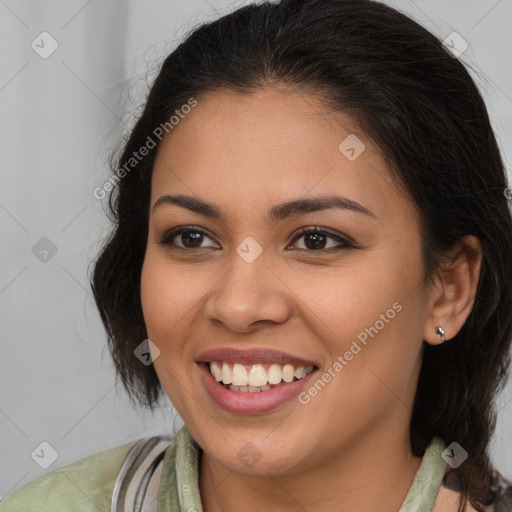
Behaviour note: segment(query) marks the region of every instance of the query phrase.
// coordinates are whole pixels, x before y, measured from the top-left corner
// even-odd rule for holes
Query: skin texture
[[[451,261],[430,288],[423,281],[419,216],[413,203],[394,186],[378,147],[344,114],[328,112],[315,97],[283,88],[262,88],[249,95],[220,90],[199,97],[198,104],[162,142],[154,166],[147,248],[141,279],[142,304],[148,335],[161,351],[154,365],[164,389],[203,451],[200,464],[200,490],[206,512],[276,510],[397,511],[404,499],[422,460],[410,452],[409,423],[421,362],[423,343],[440,344],[435,328],[442,325],[448,340],[458,332],[471,311],[480,269],[480,245],[472,236],[453,249]],[[217,406],[207,393],[196,362],[201,351],[217,347],[244,349],[272,348],[316,362],[321,376],[367,327],[373,326],[397,302],[403,307],[307,405],[294,399],[270,413],[242,415],[228,412]],[[374,217],[340,208],[296,215],[273,224],[265,217],[268,208],[283,201],[339,193],[369,209]],[[204,216],[175,205],[163,204],[153,210],[156,200],[166,194],[186,194],[216,204],[226,216],[225,222]],[[197,253],[182,247],[191,241],[179,235],[172,240],[181,247],[158,244],[167,231],[181,225],[206,231]],[[336,239],[327,238],[323,251],[296,232],[301,228],[317,226],[353,240],[356,247],[341,247]],[[337,148],[349,134],[356,134],[367,149],[353,162]],[[250,265],[235,250],[250,235],[264,252]],[[249,467],[236,454],[250,441],[262,457]]]

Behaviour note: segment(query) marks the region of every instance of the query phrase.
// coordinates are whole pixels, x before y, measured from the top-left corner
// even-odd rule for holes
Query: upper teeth
[[[210,372],[217,381],[227,385],[259,387],[265,386],[270,384],[274,385],[279,384],[282,380],[287,383],[292,382],[295,378],[300,379],[305,377],[313,370],[313,366],[299,366],[295,367],[290,364],[281,365],[277,364],[271,364],[267,371],[262,364],[256,364],[248,366],[236,363],[231,363],[214,361],[210,363]]]

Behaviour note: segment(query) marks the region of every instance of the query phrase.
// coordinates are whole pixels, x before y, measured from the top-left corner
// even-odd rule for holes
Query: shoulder
[[[448,512],[457,511],[459,507],[460,496],[460,492],[441,484],[432,509],[433,512]],[[505,485],[500,495],[495,501],[495,502],[487,507],[487,512],[512,512],[512,482],[504,481]],[[477,512],[475,508],[468,502],[463,512]]]
[[[91,455],[52,471],[22,486],[11,493],[0,502],[0,512],[56,512],[72,510],[79,510],[83,512],[103,510],[109,510],[111,497],[117,476],[128,454],[141,440],[137,439],[128,443],[106,450]]]
[[[459,506],[460,494],[459,492],[449,488],[441,485],[435,500],[434,505],[432,509],[433,512],[455,512],[459,510]],[[473,506],[468,502],[463,512],[477,512]],[[489,508],[489,512],[493,511]]]

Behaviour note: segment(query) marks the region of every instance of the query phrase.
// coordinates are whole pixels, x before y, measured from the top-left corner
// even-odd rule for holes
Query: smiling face
[[[421,361],[422,341],[431,300],[423,281],[419,218],[413,204],[393,186],[386,164],[375,144],[345,116],[328,112],[312,97],[287,90],[261,89],[249,95],[223,91],[208,92],[160,145],[153,171],[148,241],[141,279],[142,306],[149,339],[162,351],[153,364],[164,389],[211,463],[240,474],[291,474],[341,461],[353,465],[362,456],[375,457],[409,447],[409,422]],[[291,207],[276,206],[301,201]]]

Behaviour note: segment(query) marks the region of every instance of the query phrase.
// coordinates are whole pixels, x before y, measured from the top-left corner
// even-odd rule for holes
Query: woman
[[[163,436],[145,439],[93,455],[21,487],[2,502],[0,511],[33,510],[253,511],[257,510],[512,511],[512,487],[491,465],[488,450],[496,415],[494,400],[507,377],[512,326],[512,221],[508,203],[506,173],[482,98],[464,66],[434,36],[401,13],[371,0],[286,0],[247,6],[197,29],[167,57],[113,172],[116,189],[110,200],[116,226],[95,264],[92,284],[118,373],[134,402],[153,408],[165,391],[186,424],[173,440]]]

